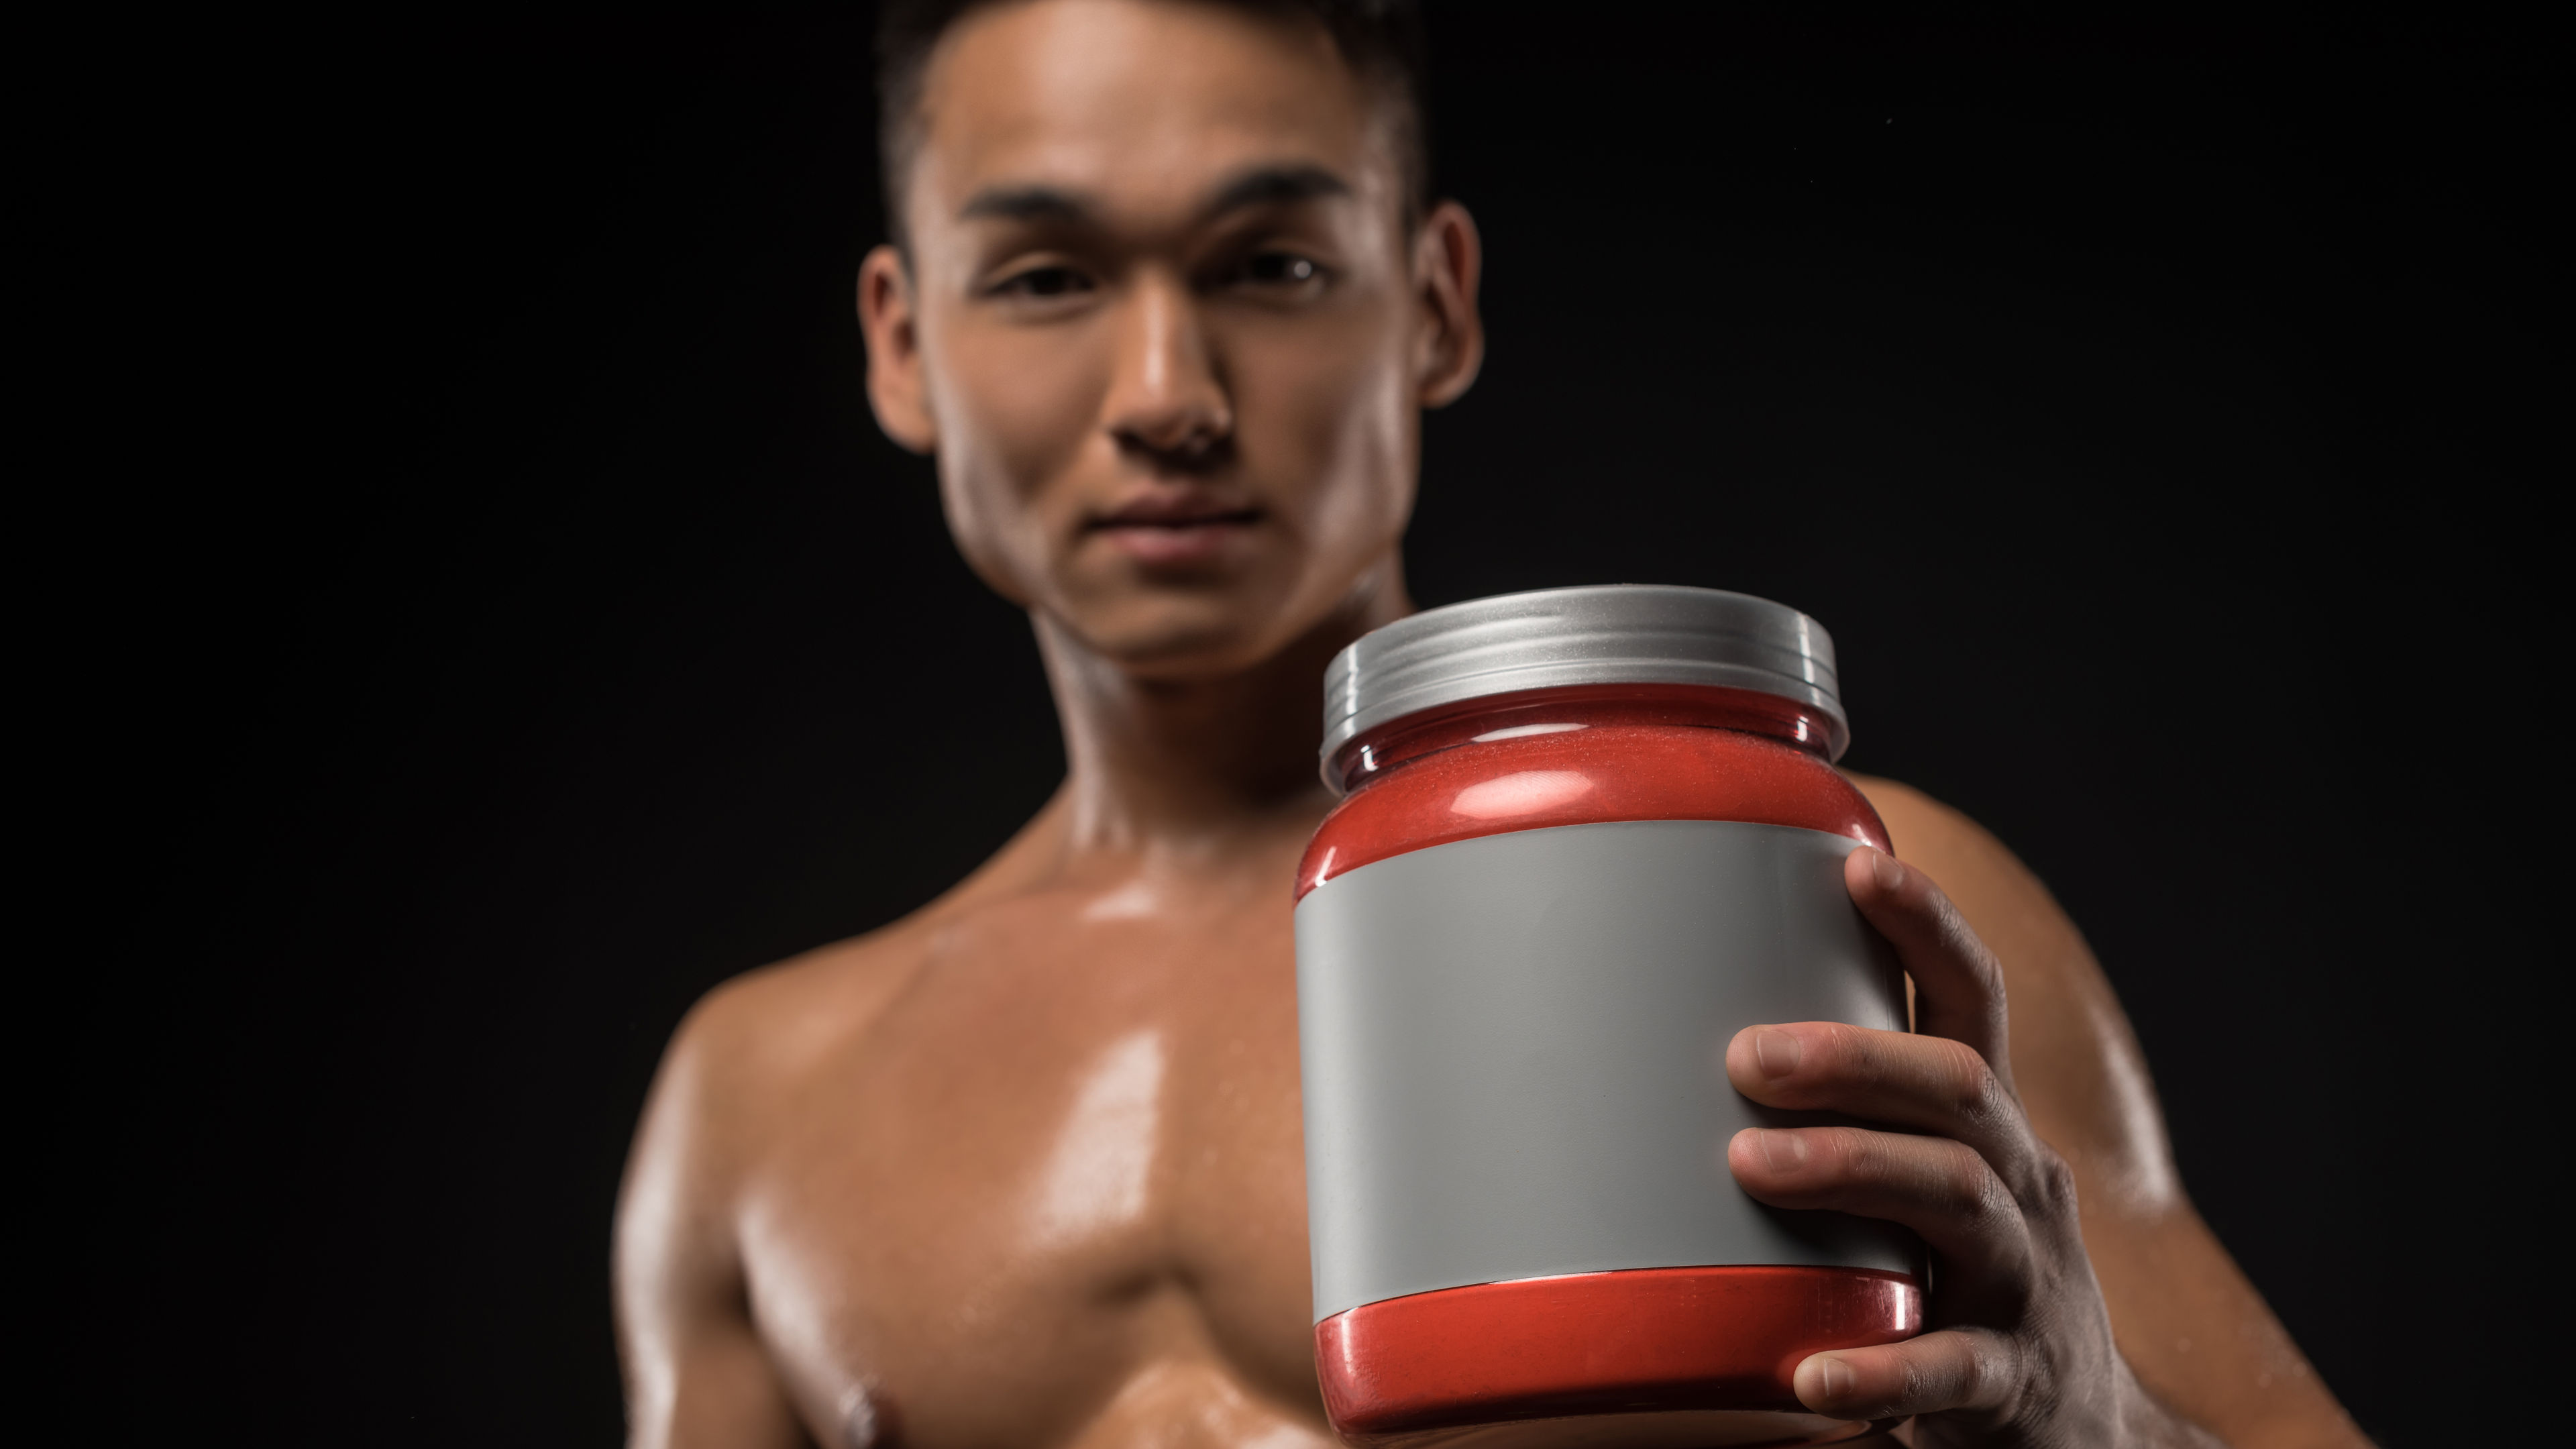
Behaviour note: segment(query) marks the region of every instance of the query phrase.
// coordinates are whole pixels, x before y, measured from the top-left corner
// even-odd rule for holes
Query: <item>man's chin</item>
[[[1299,631],[1283,632],[1279,601],[1203,595],[1123,601],[1115,607],[1074,611],[1057,619],[1077,641],[1129,677],[1147,681],[1181,683],[1218,679],[1251,671],[1279,652]]]

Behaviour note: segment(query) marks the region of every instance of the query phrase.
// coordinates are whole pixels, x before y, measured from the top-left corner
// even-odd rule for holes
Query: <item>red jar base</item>
[[[1346,1440],[1363,1445],[1432,1445],[1453,1440],[1495,1443],[1820,1443],[1857,1429],[1811,1415],[1790,1388],[1796,1365],[1813,1352],[1900,1341],[1922,1330],[1922,1292],[1914,1278],[1862,1269],[1791,1266],[1719,1266],[1606,1272],[1467,1286],[1365,1304],[1316,1325],[1317,1364],[1328,1417]],[[1532,1421],[1518,1434],[1503,1427],[1516,1421]]]

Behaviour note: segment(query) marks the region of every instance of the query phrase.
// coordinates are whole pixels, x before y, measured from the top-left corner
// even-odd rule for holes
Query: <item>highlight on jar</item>
[[[1843,857],[1862,844],[1889,849],[1885,825],[1833,764],[1850,739],[1828,633],[1802,612],[1747,595],[1695,588],[1623,585],[1519,593],[1430,610],[1369,633],[1328,667],[1322,775],[1343,799],[1314,834],[1295,881],[1300,1043],[1318,1373],[1332,1424],[1349,1441],[1370,1445],[1613,1446],[1827,1443],[1867,1431],[1805,1410],[1790,1377],[1811,1352],[1894,1342],[1922,1331],[1925,1277],[1920,1243],[1893,1224],[1756,1204],[1729,1175],[1724,1148],[1740,1128],[1794,1124],[1806,1115],[1755,1107],[1727,1082],[1722,1053],[1738,1029],[1762,1022],[1830,1020],[1895,1031],[1908,1025],[1903,980],[1891,950],[1861,919],[1843,885]]]

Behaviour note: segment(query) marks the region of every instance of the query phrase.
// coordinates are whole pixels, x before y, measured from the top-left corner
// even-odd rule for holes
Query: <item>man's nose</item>
[[[1106,425],[1121,447],[1184,466],[1209,461],[1232,434],[1233,418],[1221,367],[1186,286],[1177,278],[1147,274],[1136,283],[1125,309],[1116,370],[1104,410]]]

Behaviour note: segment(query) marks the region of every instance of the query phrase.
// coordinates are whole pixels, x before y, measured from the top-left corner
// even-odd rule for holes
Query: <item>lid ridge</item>
[[[1816,709],[1828,725],[1827,758],[1839,758],[1849,743],[1831,634],[1812,617],[1777,602],[1735,592],[1683,586],[1621,584],[1552,589],[1494,596],[1428,610],[1375,629],[1337,653],[1324,674],[1324,774],[1333,783],[1332,756],[1353,738],[1392,720],[1433,708],[1502,693],[1589,684],[1676,683],[1741,689],[1770,694]]]

